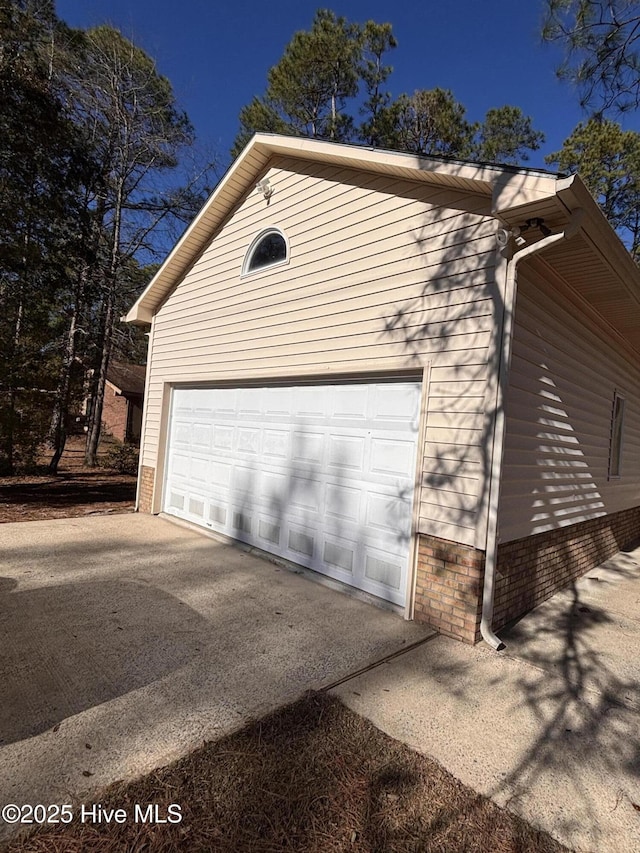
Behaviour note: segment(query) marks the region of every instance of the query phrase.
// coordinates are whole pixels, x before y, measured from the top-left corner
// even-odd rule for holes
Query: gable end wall
[[[246,197],[156,315],[148,380],[148,400],[142,464],[150,470],[162,465],[162,416],[170,383],[217,383],[268,382],[286,377],[298,381],[330,381],[334,377],[421,370],[430,365],[430,382],[425,441],[420,453],[419,531],[473,546],[485,492],[486,440],[485,396],[499,299],[495,282],[495,221],[489,216],[489,199],[422,183],[362,174],[349,169],[280,160],[266,173],[274,191],[269,203],[255,189]],[[289,264],[242,278],[240,274],[247,249],[260,230],[272,225],[282,229],[289,241],[291,253]]]

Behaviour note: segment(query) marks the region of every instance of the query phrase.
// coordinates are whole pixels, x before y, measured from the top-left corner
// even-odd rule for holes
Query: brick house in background
[[[112,361],[107,373],[102,418],[104,432],[123,442],[140,444],[146,366]]]
[[[127,316],[128,321],[151,327],[138,500],[140,511],[166,513],[299,564],[390,603],[406,615],[469,642],[500,643],[494,632],[615,552],[640,533],[640,272],[578,176],[555,175],[547,171],[444,160],[313,140],[258,133],[241,154]]]

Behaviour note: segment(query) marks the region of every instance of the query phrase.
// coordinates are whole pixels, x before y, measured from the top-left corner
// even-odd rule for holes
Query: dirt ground
[[[93,469],[84,467],[84,438],[79,435],[69,438],[56,476],[45,473],[26,476],[0,477],[0,523],[60,518],[133,511],[136,486],[136,476],[122,474],[100,467]],[[104,459],[108,444],[102,445],[100,458]],[[44,456],[42,461],[45,465],[48,460]]]
[[[78,808],[72,824],[46,828],[9,845],[6,853],[126,853],[168,853],[175,850],[202,853],[386,853],[560,853],[567,850],[544,833],[467,788],[437,764],[381,732],[334,697],[315,693],[224,739],[208,743],[187,757],[130,785],[113,786],[100,801],[102,816],[121,808],[122,823],[80,821]],[[144,822],[150,806],[153,818],[157,814],[165,823]]]

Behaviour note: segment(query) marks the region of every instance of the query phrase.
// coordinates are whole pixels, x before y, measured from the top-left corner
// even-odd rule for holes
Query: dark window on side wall
[[[272,231],[259,238],[255,245],[251,250],[244,270],[246,273],[254,271],[286,261],[287,257],[287,245],[283,235],[276,231]]]
[[[625,399],[615,392],[612,415],[611,439],[610,448],[609,471],[610,478],[616,478],[621,476],[621,463],[623,439],[624,417],[624,413]]]

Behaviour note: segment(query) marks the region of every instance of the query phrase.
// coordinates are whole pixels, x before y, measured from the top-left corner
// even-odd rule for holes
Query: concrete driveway
[[[113,781],[133,777],[183,755],[206,740],[216,738],[312,689],[323,687],[429,636],[424,628],[238,549],[162,519],[141,514],[132,514],[1,525],[0,533],[0,804],[84,801]]]
[[[473,648],[439,637],[346,683],[334,690],[348,706],[371,719],[379,728],[439,761],[457,778],[546,831],[572,849],[594,853],[638,853],[640,849],[640,548],[619,554],[523,618],[511,631],[499,632],[507,648],[498,654],[482,644]]]
[[[256,557],[159,518],[142,515],[121,515],[0,526],[0,803],[85,801],[112,781],[141,774],[302,694],[352,676],[332,691],[386,732],[436,759],[462,781],[544,829],[573,849],[598,853],[636,853],[640,848],[640,549],[620,554],[501,634],[508,646],[501,654],[430,635],[420,627]],[[358,671],[382,659],[383,663],[358,675]]]

